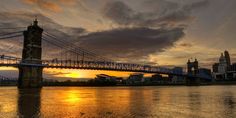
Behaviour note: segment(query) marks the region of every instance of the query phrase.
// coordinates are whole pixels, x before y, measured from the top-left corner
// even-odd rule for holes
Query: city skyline
[[[232,62],[235,62],[236,56],[236,50],[234,46],[236,36],[233,29],[235,24],[235,16],[233,13],[236,2],[232,0],[226,1],[216,1],[208,0],[190,1],[182,0],[181,2],[160,0],[156,0],[138,1],[133,4],[133,0],[126,1],[122,0],[118,1],[80,0],[82,1],[71,0],[67,1],[63,0],[56,1],[22,0],[18,0],[9,1],[3,0],[0,8],[1,16],[0,27],[10,26],[26,26],[30,24],[36,15],[44,28],[53,31],[55,35],[63,33],[68,35],[59,35],[73,41],[76,40],[76,42],[86,49],[91,49],[107,57],[117,61],[166,66],[186,66],[187,59],[191,58],[197,58],[200,62],[200,67],[206,67],[211,68],[211,65],[217,61],[222,51],[227,50],[230,52]],[[90,75],[94,75],[101,72],[94,72],[81,70],[75,71],[47,70],[48,75],[52,71],[57,72],[57,76],[60,75],[67,77],[84,77]],[[118,72],[105,72],[114,75],[120,75],[125,74]],[[3,42],[4,46],[17,46],[7,42]],[[220,9],[215,9],[223,4],[225,5]],[[149,5],[153,5],[151,9],[148,8]],[[20,50],[20,48],[15,48],[15,51]],[[1,70],[6,70],[6,68],[1,68]],[[8,21],[4,20],[7,17]]]

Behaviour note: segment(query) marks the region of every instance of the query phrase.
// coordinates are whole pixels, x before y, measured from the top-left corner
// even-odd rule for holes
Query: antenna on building
[[[35,19],[33,23],[34,26],[37,26],[38,24],[37,16],[35,16]]]

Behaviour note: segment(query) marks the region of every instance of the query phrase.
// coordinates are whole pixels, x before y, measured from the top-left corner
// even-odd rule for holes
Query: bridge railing
[[[0,64],[10,64],[8,65],[13,64],[18,64],[22,61],[20,60],[22,59],[14,57],[10,56],[0,55]]]
[[[138,64],[122,63],[111,62],[95,61],[85,61],[79,60],[81,61],[65,60],[60,60],[54,59],[56,60],[43,60],[42,63],[44,65],[48,65],[45,67],[52,68],[79,68],[84,69],[101,69],[114,70],[131,71],[136,71],[151,72],[155,72],[170,73],[174,73],[174,71],[172,69],[164,68],[156,66],[142,65]]]
[[[44,60],[40,61],[43,63],[39,64],[29,64],[27,65],[36,66],[42,66],[48,68],[56,68],[75,69],[82,69],[101,70],[114,70],[123,71],[142,72],[156,73],[167,74],[172,74],[176,75],[185,74],[176,72],[171,69],[157,66],[143,65],[139,64],[121,63],[114,62],[98,61],[85,61],[81,60],[77,61],[71,60],[62,60],[54,59],[52,60]],[[1,55],[0,56],[0,64],[3,65],[7,66],[10,65],[23,65],[26,63],[19,58],[9,56]]]

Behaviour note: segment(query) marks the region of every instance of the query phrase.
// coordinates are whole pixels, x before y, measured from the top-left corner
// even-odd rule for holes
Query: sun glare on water
[[[79,91],[70,90],[72,91],[68,91],[65,95],[66,98],[65,99],[66,102],[72,104],[78,103],[81,99],[80,96],[81,95],[77,92]]]

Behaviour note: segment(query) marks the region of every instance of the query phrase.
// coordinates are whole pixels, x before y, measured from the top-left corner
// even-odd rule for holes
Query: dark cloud
[[[208,6],[210,2],[208,1],[210,0],[204,0],[196,2],[195,2],[188,4],[183,7],[183,9],[188,10],[192,10],[202,8]]]
[[[135,18],[135,17],[139,15],[138,14],[134,14],[134,11],[128,6],[124,3],[120,1],[114,1],[116,2],[111,2],[107,3],[107,4],[104,10],[104,15],[109,18],[113,20],[119,24],[125,24],[123,25],[130,24],[132,20],[134,22],[139,19]]]
[[[101,32],[91,33],[85,36],[80,37],[79,45],[83,46],[84,48],[97,50],[96,51],[96,52],[102,54],[103,56],[112,58],[116,60],[128,60],[133,62],[138,61],[141,59],[146,59],[149,54],[152,54],[157,52],[161,52],[165,49],[174,45],[174,43],[182,37],[184,36],[183,28],[163,29],[138,28],[120,28],[122,29],[117,29]]]
[[[108,18],[116,23],[120,25],[126,25],[146,27],[186,27],[188,23],[194,19],[194,18],[191,13],[192,10],[200,8],[207,5],[208,1],[206,0],[195,2],[188,4],[182,5],[178,3],[168,1],[164,0],[148,0],[143,3],[143,7],[151,10],[147,12],[139,12],[132,9],[126,4],[124,2],[118,1],[108,2],[104,10],[104,16]]]
[[[151,54],[156,54],[163,51],[165,49],[174,46],[175,42],[179,40],[184,34],[184,30],[194,18],[191,13],[192,11],[203,7],[207,5],[209,1],[205,0],[181,4],[177,2],[173,2],[165,0],[145,0],[142,5],[142,10],[132,9],[129,5],[124,2],[120,1],[111,1],[106,4],[103,13],[104,16],[112,21],[117,24],[123,27],[130,27],[128,28],[120,28],[109,31],[102,32],[92,33],[82,38],[81,45],[91,48],[94,48],[103,54],[112,57],[121,58],[119,59],[131,58],[129,61],[140,59],[147,60],[147,56]],[[182,44],[182,46],[191,47],[191,44]]]

